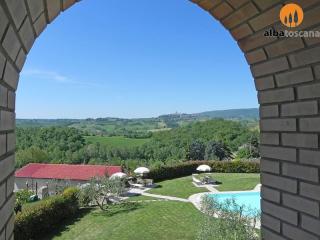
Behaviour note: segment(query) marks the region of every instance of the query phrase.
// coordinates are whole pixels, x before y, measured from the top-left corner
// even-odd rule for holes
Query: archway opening
[[[103,4],[97,2],[82,2],[59,18],[43,33],[34,46],[22,71],[17,96],[17,139],[16,168],[24,168],[28,163],[122,165],[128,175],[136,168],[142,165],[151,169],[182,164],[188,160],[217,160],[245,159],[258,156],[257,149],[258,135],[253,129],[258,128],[258,114],[254,84],[245,59],[232,37],[218,23],[212,24],[211,16],[206,14],[194,5],[189,3],[157,2],[152,7],[159,10],[155,13],[146,14],[151,6],[145,7],[146,2],[136,3],[119,3],[115,1]],[[16,181],[19,188],[28,187],[32,192],[46,184],[50,191],[57,189],[47,181],[17,177]],[[174,197],[187,198],[199,190],[190,181],[182,194],[168,193]],[[228,177],[244,181],[240,175],[219,173],[223,184],[228,185]],[[192,156],[188,151],[197,142],[204,148],[200,155]],[[256,174],[248,187],[253,189],[260,181]],[[215,147],[222,149],[224,156],[217,155],[214,151]],[[47,137],[53,135],[61,135],[52,140]],[[228,188],[224,190],[242,190],[242,188]],[[235,66],[233,71],[229,71],[229,65]],[[71,128],[75,128],[76,133],[67,131]],[[31,90],[38,92],[36,96],[31,94]],[[140,146],[126,147],[130,144]],[[206,188],[199,188],[200,193]],[[205,47],[214,43],[211,48]],[[91,26],[84,30],[84,26]]]
[[[275,33],[289,30],[279,22],[279,11],[287,2],[283,0],[271,1],[249,0],[239,1],[191,0],[211,14],[225,26],[236,40],[249,62],[254,76],[260,104],[261,150],[262,158],[261,173],[263,186],[262,191],[262,231],[264,239],[286,238],[319,239],[318,225],[319,189],[319,172],[318,165],[319,153],[318,102],[320,94],[318,81],[319,77],[319,39],[304,35],[304,30],[316,32],[320,23],[318,17],[319,5],[318,1],[293,1],[301,6],[304,12],[304,21],[297,29],[302,35],[285,38],[269,37]],[[34,41],[46,27],[50,23],[62,12],[74,4],[75,0],[13,1],[8,0],[0,2],[0,34],[1,38],[0,57],[1,80],[0,85],[0,196],[0,237],[6,239],[13,239],[14,219],[13,208],[15,134],[15,94],[21,69]]]

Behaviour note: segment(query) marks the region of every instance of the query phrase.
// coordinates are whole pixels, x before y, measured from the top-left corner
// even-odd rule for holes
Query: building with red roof
[[[119,166],[91,165],[82,165],[60,164],[51,164],[31,163],[18,170],[15,172],[16,182],[16,189],[30,189],[34,190],[46,186],[49,188],[49,192],[54,192],[57,188],[61,187],[70,186],[78,186],[89,182],[91,178],[95,177],[110,176],[115,173],[122,172],[122,168]]]

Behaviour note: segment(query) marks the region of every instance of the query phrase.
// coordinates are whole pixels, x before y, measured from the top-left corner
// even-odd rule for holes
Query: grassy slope
[[[72,124],[69,126],[73,127],[91,132],[99,131],[106,132],[123,132],[124,129],[128,131],[149,131],[155,129],[160,129],[167,126],[166,125],[165,123],[159,119],[156,120],[151,118],[149,119],[107,119],[100,121],[90,120],[92,121],[83,121],[83,120],[77,123]]]
[[[68,226],[61,231],[57,230],[56,236],[50,236],[45,239],[66,240],[76,239],[79,240],[101,240],[105,239],[112,240],[121,240],[130,239],[135,240],[142,239],[147,240],[160,239],[193,240],[196,238],[197,230],[202,218],[201,213],[189,203],[173,202],[151,202],[138,205],[137,209],[128,211],[121,211],[109,213],[98,210],[94,210],[90,212],[76,222]]]
[[[159,182],[156,184],[160,186],[149,191],[147,192],[149,193],[162,195],[173,196],[183,198],[187,198],[191,195],[195,194],[196,193],[205,192],[209,191],[205,188],[199,188],[195,187],[192,183],[192,179],[189,175],[188,177],[185,177]]]
[[[121,208],[115,208],[107,212],[102,212],[96,208],[78,218],[76,222],[71,222],[61,229],[57,229],[54,234],[44,239],[47,240],[52,239],[59,240],[70,240],[74,239],[83,240],[90,239],[101,240],[106,239],[110,240],[137,239],[143,239],[147,240],[158,239],[192,240],[196,238],[199,225],[202,221],[201,213],[189,203],[169,201],[151,202],[139,203],[135,209],[128,210]],[[206,189],[194,187],[191,183],[191,176],[165,181],[157,183],[163,187],[154,189],[148,192],[158,194],[182,197],[186,198],[191,195],[198,192],[207,191]],[[238,174],[212,173],[213,177],[223,183],[218,189],[222,191],[248,190],[253,188],[260,180],[259,174]],[[145,196],[131,197],[129,200],[151,200],[152,198]]]
[[[260,174],[254,174],[234,173],[227,173],[229,174],[223,173],[213,173],[212,176],[215,179],[223,183],[218,187],[216,188],[220,191],[237,191],[252,190],[256,185],[260,183]]]
[[[171,180],[168,180],[157,183],[160,187],[147,191],[150,193],[173,196],[184,198],[188,198],[192,194],[209,191],[205,188],[198,188],[193,185],[191,176],[187,177],[179,178]],[[254,188],[260,181],[260,174],[255,174],[221,173],[213,173],[211,177],[223,183],[217,188],[220,191],[233,191],[250,190]]]
[[[140,139],[128,138],[121,136],[108,137],[102,136],[86,136],[85,138],[86,142],[90,142],[95,143],[99,142],[100,144],[111,147],[126,148],[135,147],[140,146],[149,141],[149,139]]]

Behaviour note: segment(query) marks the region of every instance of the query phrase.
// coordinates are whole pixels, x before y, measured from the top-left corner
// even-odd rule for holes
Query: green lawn
[[[215,179],[223,183],[216,188],[220,191],[239,191],[252,190],[256,185],[260,183],[260,174],[256,174],[236,173],[214,173],[210,175]],[[201,176],[204,175],[203,173]]]
[[[168,180],[157,183],[160,186],[147,192],[149,193],[172,196],[183,198],[187,198],[191,195],[196,193],[205,192],[209,191],[205,188],[198,188],[193,185],[191,176],[180,178]],[[233,173],[213,173],[211,177],[223,183],[217,188],[220,191],[235,191],[250,190],[254,188],[260,181],[260,174],[255,174]],[[201,174],[198,178],[201,179],[205,174]]]
[[[55,232],[49,236],[47,236],[42,240],[47,240],[51,239],[58,240],[70,240],[74,239],[81,240],[91,239],[100,240],[130,240],[138,240],[142,239],[147,240],[159,239],[192,240],[196,239],[199,227],[202,224],[203,214],[190,203],[171,201],[164,201],[146,202],[132,203],[128,205],[114,206],[108,211],[104,212],[96,208],[88,210],[82,208],[80,216],[75,219],[62,224],[63,226],[59,229],[55,229]],[[159,182],[160,187],[148,191],[151,193],[186,198],[195,193],[207,191],[207,189],[193,186],[191,176]],[[218,187],[222,191],[248,190],[252,189],[260,182],[260,178],[259,174],[235,174],[213,173],[212,176],[223,183]],[[144,196],[134,196],[126,201],[150,200],[154,200],[155,198]],[[202,173],[199,178],[203,177]]]
[[[124,209],[115,209],[110,213],[101,211],[97,209],[91,211],[85,214],[75,222],[71,223],[62,229],[57,229],[55,235],[44,238],[47,240],[51,239],[58,240],[71,240],[75,239],[80,240],[130,240],[152,240],[157,239],[192,240],[196,239],[197,230],[202,218],[201,213],[191,203],[187,203],[168,201],[153,202],[138,204],[136,208],[127,211]]]
[[[188,177],[185,177],[169,180],[164,181],[156,183],[159,187],[150,190],[148,193],[163,195],[178,197],[183,198],[187,198],[191,195],[202,192],[206,192],[209,191],[205,188],[199,188],[195,187],[192,183],[192,179],[189,175]]]
[[[86,136],[85,139],[87,143],[99,143],[106,146],[111,147],[126,148],[130,148],[140,146],[149,141],[149,139],[148,138],[144,139],[140,139],[128,138],[121,136],[115,136],[111,137],[103,136]]]

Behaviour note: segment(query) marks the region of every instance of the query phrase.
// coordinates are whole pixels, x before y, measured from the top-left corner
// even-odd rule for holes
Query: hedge
[[[26,209],[16,215],[15,222],[14,236],[16,240],[21,240],[38,239],[44,236],[48,232],[52,232],[52,229],[60,225],[62,221],[75,215],[79,208],[78,200],[77,198],[78,194],[78,190],[74,188],[68,188],[60,195],[54,196],[47,199],[43,200],[38,204],[32,207]]]
[[[151,169],[149,175],[148,173],[148,178],[152,178],[154,181],[158,181],[177,178],[178,177],[182,177],[191,175],[192,173],[196,173],[196,168],[200,165],[204,164],[208,165],[212,168],[212,172],[227,173],[260,173],[260,165],[259,161],[254,161],[190,161],[171,166],[163,166],[153,169]]]

